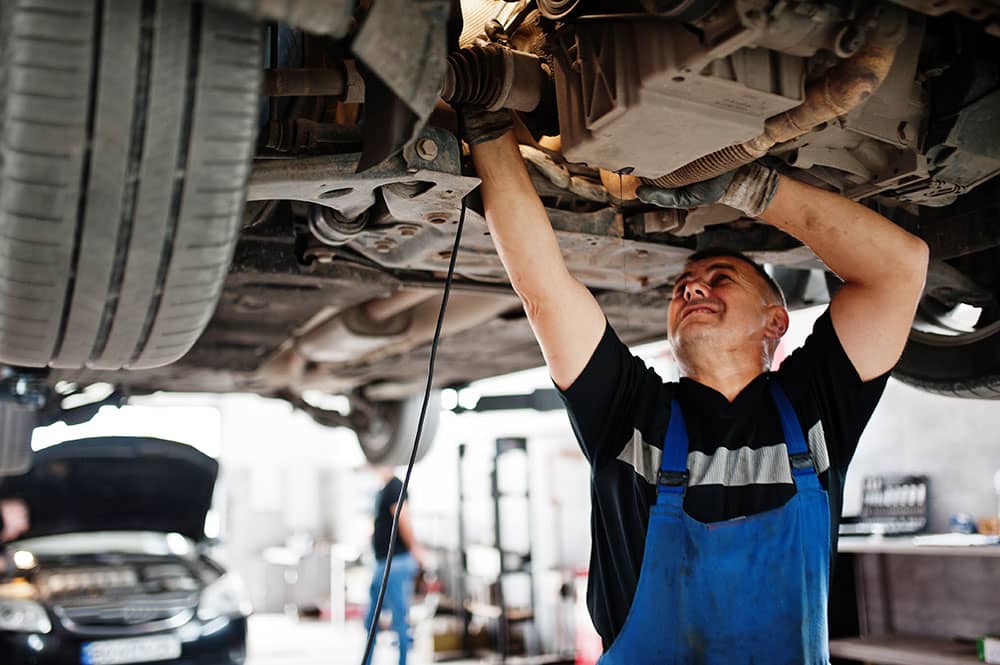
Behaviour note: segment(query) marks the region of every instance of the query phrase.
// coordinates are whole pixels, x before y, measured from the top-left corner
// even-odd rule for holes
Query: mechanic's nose
[[[695,298],[704,298],[708,297],[708,291],[705,285],[699,281],[693,280],[686,284],[683,293],[685,301],[689,302]]]

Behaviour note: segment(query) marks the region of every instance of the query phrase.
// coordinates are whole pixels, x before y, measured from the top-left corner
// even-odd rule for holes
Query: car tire
[[[961,398],[988,399],[1000,399],[1000,326],[993,326],[981,332],[957,336],[936,335],[913,330],[893,376],[905,383],[929,392]]]
[[[377,415],[366,428],[355,430],[361,448],[367,461],[373,465],[394,467],[407,465],[411,455],[422,404],[422,394],[397,402],[382,402],[375,405]],[[441,409],[441,397],[439,391],[433,391],[429,400],[416,461],[420,461],[430,449],[438,429]]]
[[[32,434],[38,422],[38,414],[36,410],[12,401],[0,401],[0,477],[5,476],[19,475],[28,471],[31,466],[32,454],[31,444]]]
[[[213,315],[239,232],[256,131],[261,55],[261,28],[249,18],[185,0],[22,0],[0,2],[0,307],[0,362],[28,367],[142,369],[174,362],[191,348]]]

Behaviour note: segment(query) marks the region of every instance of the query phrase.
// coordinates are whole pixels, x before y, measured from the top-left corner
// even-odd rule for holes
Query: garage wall
[[[930,531],[947,531],[949,515],[965,511],[979,518],[997,514],[997,499],[993,487],[993,476],[1000,468],[1000,402],[984,400],[965,400],[928,394],[891,379],[886,391],[864,434],[849,472],[845,495],[845,515],[860,512],[862,479],[866,475],[902,473],[917,473],[930,475]]]
[[[223,538],[230,568],[238,572],[246,583],[257,612],[280,612],[287,606],[327,605],[330,583],[329,542],[357,540],[353,518],[360,500],[358,466],[363,459],[353,436],[345,431],[324,429],[282,402],[245,395],[218,396],[216,404],[223,417],[220,490],[224,492]]]

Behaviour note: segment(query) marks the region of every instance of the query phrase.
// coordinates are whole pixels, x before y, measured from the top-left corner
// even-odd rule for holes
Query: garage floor
[[[283,615],[263,614],[251,616],[249,627],[248,665],[360,665],[366,636],[359,622],[354,622],[339,626],[323,621],[296,621]],[[382,632],[377,640],[372,665],[398,665],[398,655],[393,644],[395,633]],[[416,644],[408,659],[408,665],[426,665],[432,662],[429,656],[430,651],[427,637],[418,630],[416,637]],[[470,665],[481,661],[449,661],[449,665]]]

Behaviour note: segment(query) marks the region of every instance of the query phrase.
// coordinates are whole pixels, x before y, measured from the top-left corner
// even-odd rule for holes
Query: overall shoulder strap
[[[661,466],[658,476],[657,489],[658,494],[683,494],[686,488],[688,477],[687,469],[688,437],[686,423],[678,400],[674,399],[671,403],[671,409],[667,431],[664,439]]]
[[[786,394],[776,379],[772,377],[768,382],[770,391],[774,402],[778,410],[789,456],[793,475],[797,476],[815,473],[814,467],[809,449],[802,431],[800,423],[793,407]]]

